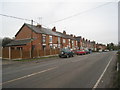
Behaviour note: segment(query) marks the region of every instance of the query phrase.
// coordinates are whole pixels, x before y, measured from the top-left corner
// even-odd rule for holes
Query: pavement
[[[92,87],[99,88],[106,88],[110,86],[112,76],[110,76],[113,67],[114,67],[116,60],[115,61],[116,52],[112,52],[114,51],[110,52],[96,53],[85,55],[76,56],[72,58],[57,58],[59,57],[47,59],[43,61],[42,59],[42,62],[37,60],[37,62],[35,61],[28,63],[27,62],[21,63],[17,62],[17,63],[8,64],[4,64],[2,68],[2,76],[3,81],[0,84],[3,88],[94,88]],[[103,82],[102,83],[102,84],[99,83]]]

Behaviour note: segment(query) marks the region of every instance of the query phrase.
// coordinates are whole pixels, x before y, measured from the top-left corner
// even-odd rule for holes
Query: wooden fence
[[[3,55],[2,53],[2,58],[15,59],[24,59],[31,58],[31,52],[29,51],[20,50],[16,49],[11,49],[10,52],[8,47],[7,47],[2,50]],[[35,49],[32,53],[32,57],[35,58],[39,57],[44,56],[52,55],[59,54],[59,51],[61,50],[57,49],[52,49],[46,50],[48,49],[44,50],[39,50]]]

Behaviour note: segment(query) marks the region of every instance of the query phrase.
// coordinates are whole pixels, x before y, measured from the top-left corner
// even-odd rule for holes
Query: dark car
[[[59,56],[60,58],[63,57],[67,57],[65,58],[72,57],[74,56],[74,53],[69,49],[61,49]]]

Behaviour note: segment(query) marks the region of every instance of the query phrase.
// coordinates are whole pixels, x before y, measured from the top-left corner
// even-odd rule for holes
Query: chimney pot
[[[69,35],[73,37],[73,34],[71,34]]]
[[[63,34],[66,34],[66,31],[63,31]]]
[[[56,32],[56,27],[54,27],[53,26],[52,31]]]
[[[39,24],[38,24],[35,26],[41,28],[43,26]]]

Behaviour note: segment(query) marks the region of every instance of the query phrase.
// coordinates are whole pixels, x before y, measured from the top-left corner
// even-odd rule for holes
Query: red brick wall
[[[24,26],[20,31],[15,38],[16,40],[20,39],[31,38],[31,30],[26,26]]]
[[[31,32],[34,39],[35,37],[35,39],[32,43],[33,46],[34,44],[36,49],[40,49],[41,51],[42,47],[42,43],[41,45],[42,41],[41,38],[42,40],[42,35],[40,34],[38,34],[32,31],[26,26],[24,26],[20,32],[19,32],[15,38],[16,40],[23,39],[31,38]],[[27,49],[29,49],[31,46],[31,44],[28,44],[26,48]]]

